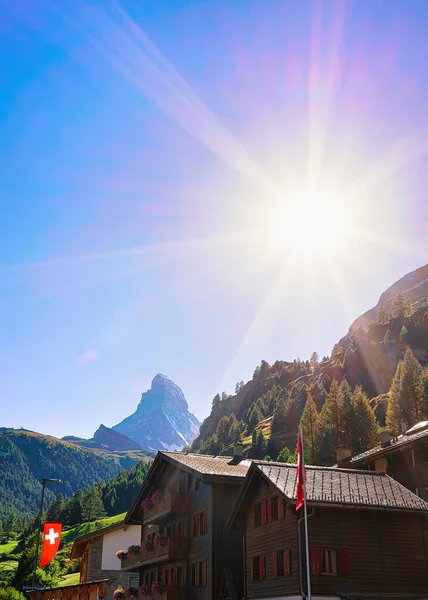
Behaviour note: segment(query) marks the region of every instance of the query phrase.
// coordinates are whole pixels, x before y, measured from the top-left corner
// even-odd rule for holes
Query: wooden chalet
[[[179,452],[158,452],[150,470],[134,503],[125,518],[125,523],[141,525],[141,547],[131,547],[122,561],[122,570],[139,574],[140,596],[151,593],[161,600],[211,600],[217,597],[225,568],[242,585],[242,561],[235,558],[242,556],[242,537],[239,532],[225,529],[229,514],[251,463],[238,456],[233,457],[198,455]],[[238,595],[243,597],[238,583]]]
[[[344,600],[428,598],[428,563],[425,521],[428,515],[427,503],[384,473],[328,467],[307,467],[307,495],[312,597],[316,600],[339,597]],[[244,535],[243,570],[245,574],[244,599],[299,599],[307,595],[304,546],[303,509],[295,511],[295,497],[297,470],[296,465],[258,461],[253,461],[239,495],[228,524],[229,529],[240,531]],[[233,598],[224,579],[221,599]]]
[[[74,559],[80,558],[80,585],[88,582],[108,579],[105,595],[106,600],[112,600],[114,591],[119,585],[125,588],[138,585],[138,578],[132,573],[126,573],[122,571],[120,561],[116,556],[116,550],[134,544],[140,544],[141,528],[135,525],[126,525],[122,520],[109,526],[92,532],[78,538],[74,541],[70,557]]]
[[[344,458],[344,464],[350,468],[365,469],[373,471],[385,472],[409,489],[424,499],[428,501],[428,421],[424,421],[408,429],[403,421],[403,433],[396,437],[391,437],[388,432],[382,432],[380,445],[356,456]]]
[[[26,592],[32,600],[103,600],[107,598],[107,593],[109,582],[108,578],[107,580],[88,582],[84,584],[71,585],[53,588],[47,588],[43,590],[31,590]]]

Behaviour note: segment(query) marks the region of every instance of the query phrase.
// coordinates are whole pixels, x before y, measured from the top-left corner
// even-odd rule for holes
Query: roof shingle
[[[339,504],[345,506],[359,506],[397,510],[406,510],[428,512],[428,504],[409,490],[384,473],[327,467],[320,467],[306,466],[306,473],[307,477],[306,486],[307,498],[308,502],[331,504]],[[283,463],[277,463],[258,461],[253,461],[254,466],[266,477],[291,501],[296,499],[297,466]]]
[[[203,475],[230,477],[237,477],[244,478],[251,464],[251,460],[243,460],[237,464],[230,464],[234,457],[228,456],[217,456],[176,452],[159,451],[159,454],[169,458],[185,467],[193,469]]]
[[[395,448],[399,448],[409,443],[428,437],[428,431],[426,428],[425,430],[416,432],[412,434],[403,434],[398,437],[397,441],[391,440],[391,443],[387,446],[383,447],[379,445],[351,458],[350,464],[354,464],[359,462],[363,462],[367,458],[376,457],[374,456],[394,451]]]

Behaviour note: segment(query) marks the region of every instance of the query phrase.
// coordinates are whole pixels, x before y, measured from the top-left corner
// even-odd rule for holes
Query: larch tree
[[[377,445],[378,441],[378,435],[377,424],[375,414],[370,404],[367,395],[359,385],[354,391],[353,396],[355,420],[355,431],[351,446],[353,453],[358,453],[363,452]]]
[[[319,417],[315,403],[311,392],[308,392],[306,404],[301,419],[301,423],[305,449],[305,458],[309,464],[316,464],[317,458],[317,441],[319,425]]]

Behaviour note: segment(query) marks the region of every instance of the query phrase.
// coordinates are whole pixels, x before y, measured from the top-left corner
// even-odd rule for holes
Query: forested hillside
[[[368,311],[365,320],[356,320],[356,326],[334,346],[330,357],[319,358],[315,351],[309,360],[279,361],[270,366],[265,360],[256,369],[251,381],[237,384],[234,396],[218,395],[213,400],[211,415],[203,423],[191,451],[213,454],[230,453],[233,443],[243,442],[248,456],[293,459],[299,422],[302,423],[308,450],[308,459],[321,464],[333,464],[336,446],[349,447],[355,455],[377,443],[380,427],[397,428],[398,414],[410,424],[427,416],[426,398],[428,394],[426,366],[428,365],[428,297],[423,296],[426,292],[425,280],[415,284],[415,276],[403,279],[389,289],[397,293],[392,298],[387,294],[387,305],[379,303],[375,313]],[[412,293],[408,296],[399,283],[405,286],[410,281],[412,285]],[[425,277],[426,267],[415,272]],[[367,316],[370,313],[376,317],[371,322]],[[366,323],[366,329],[358,325]]]
[[[85,490],[91,485],[102,480],[108,480],[117,475],[125,468],[130,468],[143,458],[149,458],[146,452],[108,452],[86,449],[56,438],[25,430],[18,430],[1,428],[0,433],[0,520],[4,520],[12,512],[18,517],[32,515],[37,511],[40,500],[41,486],[40,480],[44,477],[57,478],[61,479],[61,483],[46,489],[46,502],[50,503],[59,492],[66,497],[70,496],[77,490]]]
[[[64,498],[61,493],[49,505],[44,516],[44,520],[62,522],[64,531],[60,548],[60,552],[47,569],[38,569],[38,583],[56,585],[61,577],[78,569],[78,562],[69,560],[70,545],[76,538],[122,518],[132,503],[152,463],[141,461],[129,471],[125,470],[107,482],[101,481],[91,486],[84,492],[77,490],[71,498]],[[12,583],[18,587],[29,580],[34,560],[34,543],[35,517],[26,526],[12,513],[2,524],[0,520],[0,586]],[[115,515],[121,515],[118,519]]]

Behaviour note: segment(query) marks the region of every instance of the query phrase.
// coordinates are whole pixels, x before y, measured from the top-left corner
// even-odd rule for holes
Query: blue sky
[[[101,422],[110,427],[132,412],[155,374],[163,371],[182,388],[194,413],[203,420],[217,391],[233,392],[236,381],[248,380],[261,360],[308,358],[313,350],[327,354],[357,316],[375,304],[381,292],[403,274],[426,263],[427,249],[428,5],[423,1],[374,0],[312,2],[288,0],[102,1],[8,0],[0,5],[0,375],[3,426],[21,426],[59,436],[70,434],[90,437]],[[314,188],[319,220],[303,199],[308,186]]]

